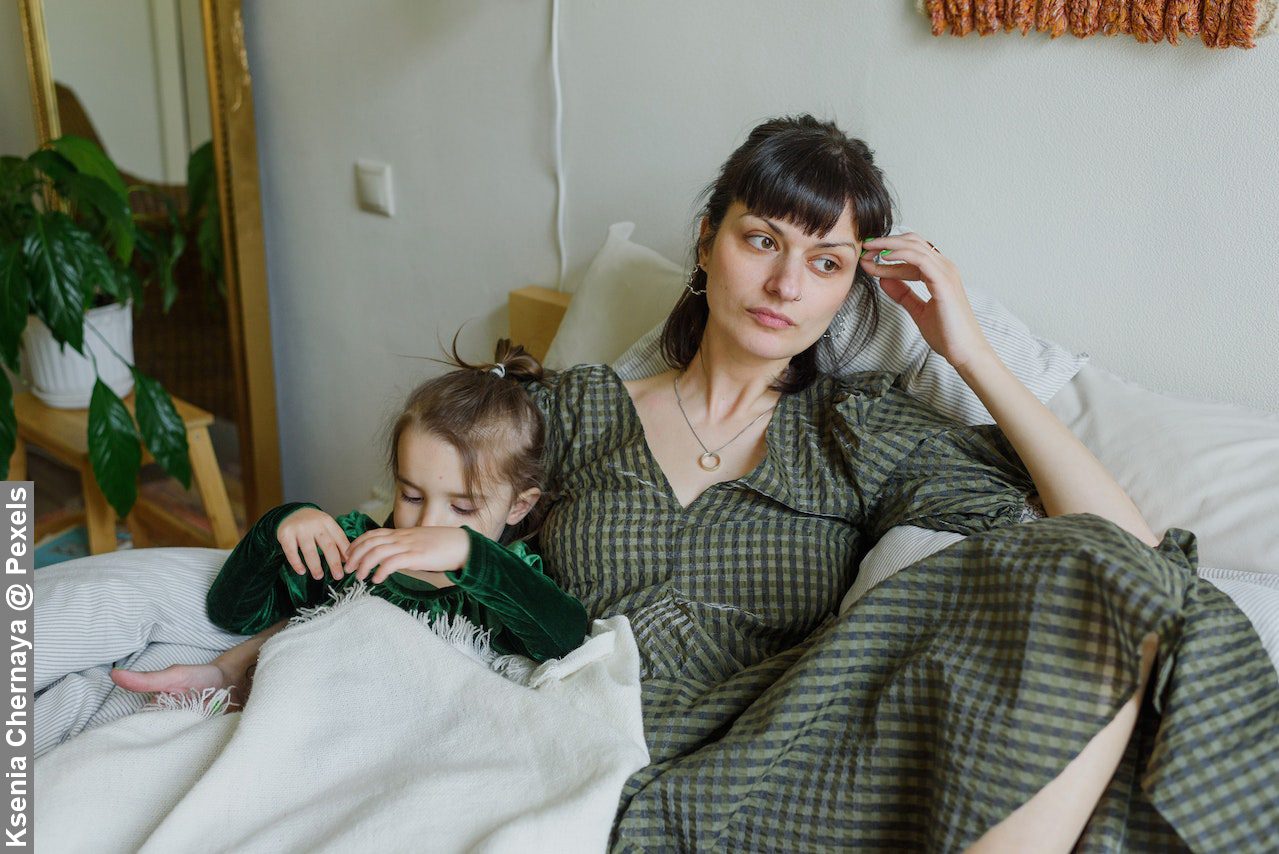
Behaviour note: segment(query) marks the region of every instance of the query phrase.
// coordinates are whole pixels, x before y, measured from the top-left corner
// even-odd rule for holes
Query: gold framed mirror
[[[135,324],[135,361],[142,370],[158,377],[170,392],[212,413],[225,424],[218,464],[228,470],[239,522],[251,521],[282,501],[278,437],[252,87],[240,0],[137,0],[105,4],[92,0],[18,0],[39,144],[69,132],[93,139],[114,159],[129,184],[146,183],[184,199],[197,148],[212,161],[220,235],[213,229],[201,252],[217,264],[205,264],[205,287],[181,287],[170,314],[144,304]],[[182,541],[182,531],[168,531],[167,542]]]

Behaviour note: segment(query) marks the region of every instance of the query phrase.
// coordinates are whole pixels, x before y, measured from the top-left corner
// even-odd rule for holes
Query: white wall
[[[45,20],[54,79],[74,89],[100,136],[105,149],[120,168],[148,181],[166,181],[175,176],[165,175],[161,119],[157,97],[156,58],[149,0],[44,0]],[[177,39],[177,33],[165,33],[169,40]]]
[[[125,169],[153,179],[185,183],[186,152],[184,148],[173,171],[167,175],[162,164],[152,14],[153,0],[117,0],[112,5],[82,0],[46,0],[46,14],[56,78],[74,87],[116,161]],[[37,145],[17,2],[0,5],[0,154],[26,155]],[[193,51],[191,61],[178,71],[183,97],[195,100],[188,115],[179,120],[189,125],[190,149],[210,139],[207,91],[200,28],[199,0],[173,0],[174,26],[181,11],[183,31],[171,33],[169,50],[185,56]]]
[[[306,0],[244,5],[259,138],[285,493],[290,498],[308,496],[336,513],[363,501],[385,465],[379,430],[413,384],[439,367],[418,357],[439,357],[439,343],[469,320],[463,340],[471,356],[483,353],[506,328],[505,297],[512,288],[554,277],[549,89],[544,76],[549,15],[543,2],[449,0],[427,4],[412,0],[328,4],[322,15]],[[360,212],[356,207],[353,162],[360,157],[390,162],[394,169],[397,215],[391,219]]]
[[[828,0],[791,4],[745,0],[622,2],[564,2],[561,21],[568,195],[566,226],[571,271],[579,276],[613,220],[634,219],[637,239],[682,262],[687,256],[693,197],[753,124],[770,115],[806,110],[833,117],[872,146],[895,189],[904,220],[956,260],[968,284],[994,293],[1035,329],[1150,387],[1279,411],[1279,290],[1275,290],[1279,115],[1274,111],[1279,38],[1266,38],[1252,51],[1142,45],[1126,38],[932,37],[910,0]],[[555,280],[550,98],[547,78],[549,2],[364,2],[359,13],[337,2],[318,15],[310,2],[279,0],[246,8],[262,153],[287,494],[341,509],[363,500],[382,455],[369,439],[414,380],[436,368],[395,354],[432,354],[437,339],[471,318],[465,340],[475,356],[504,328],[504,293],[520,284]],[[355,211],[350,164],[359,155],[385,159],[395,166],[400,214],[388,221]]]
[[[1279,37],[1263,38],[1252,51],[1142,45],[1128,38],[931,37],[912,0],[820,0],[782,4],[757,0],[602,0],[566,3],[561,14],[570,274],[580,275],[613,220],[636,220],[636,239],[682,262],[687,255],[694,195],[755,123],[772,115],[806,110],[832,117],[873,147],[900,201],[902,218],[954,258],[968,284],[994,294],[1041,334],[1092,354],[1095,361],[1154,388],[1279,411],[1277,208]],[[512,287],[555,280],[550,88],[547,76],[550,0],[365,0],[360,4],[275,0],[244,8],[258,117],[286,493],[342,511],[363,500],[383,461],[374,435],[411,384],[437,367],[399,354],[430,355],[465,320],[465,353],[478,357],[505,328],[504,296]],[[394,165],[399,213],[389,220],[356,211],[352,165],[359,156]]]
[[[36,147],[36,133],[31,102],[20,19],[17,3],[0,3],[0,155],[24,156]]]

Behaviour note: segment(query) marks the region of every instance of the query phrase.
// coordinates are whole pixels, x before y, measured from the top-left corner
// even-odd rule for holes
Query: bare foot
[[[110,671],[110,677],[115,684],[128,691],[144,693],[158,692],[179,693],[193,689],[198,691],[207,688],[231,688],[232,706],[241,706],[247,698],[248,690],[247,681],[238,685],[216,663],[197,665],[174,665],[162,670],[141,672],[115,668]]]

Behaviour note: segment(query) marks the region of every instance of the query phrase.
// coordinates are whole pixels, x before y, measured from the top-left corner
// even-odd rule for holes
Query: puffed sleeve
[[[550,490],[556,491],[576,436],[583,407],[582,397],[608,383],[609,379],[605,365],[580,366],[559,372],[551,372],[542,380],[522,383],[543,419],[545,434],[543,460]]]
[[[863,531],[875,541],[893,526],[906,525],[967,535],[1016,523],[1022,519],[1035,485],[1016,452],[997,425],[968,426],[951,420],[899,389],[892,375],[875,373],[850,378],[836,396],[835,408],[842,420],[840,445],[861,498]]]
[[[464,568],[446,574],[473,602],[469,616],[480,625],[491,630],[495,647],[540,661],[561,657],[581,645],[587,632],[589,620],[582,602],[563,591],[543,572],[540,558],[520,542],[508,549],[463,525],[470,539],[469,558]]]

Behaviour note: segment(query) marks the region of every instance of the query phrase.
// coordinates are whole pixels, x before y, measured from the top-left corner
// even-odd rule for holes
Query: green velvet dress
[[[476,626],[490,631],[491,647],[500,654],[520,654],[538,661],[561,657],[582,644],[589,624],[582,602],[562,591],[542,570],[541,559],[520,542],[505,547],[465,527],[470,539],[470,556],[462,569],[445,573],[456,586],[443,589],[403,573],[392,573],[382,583],[370,586],[371,593],[403,609],[432,614],[463,615]],[[225,630],[247,635],[256,633],[303,608],[323,604],[334,591],[340,591],[357,582],[353,575],[334,581],[328,574],[321,580],[294,572],[276,538],[279,523],[292,512],[314,504],[289,503],[265,513],[232,552],[207,593],[207,612],[212,622]],[[351,540],[379,526],[365,513],[355,510],[335,520]]]

